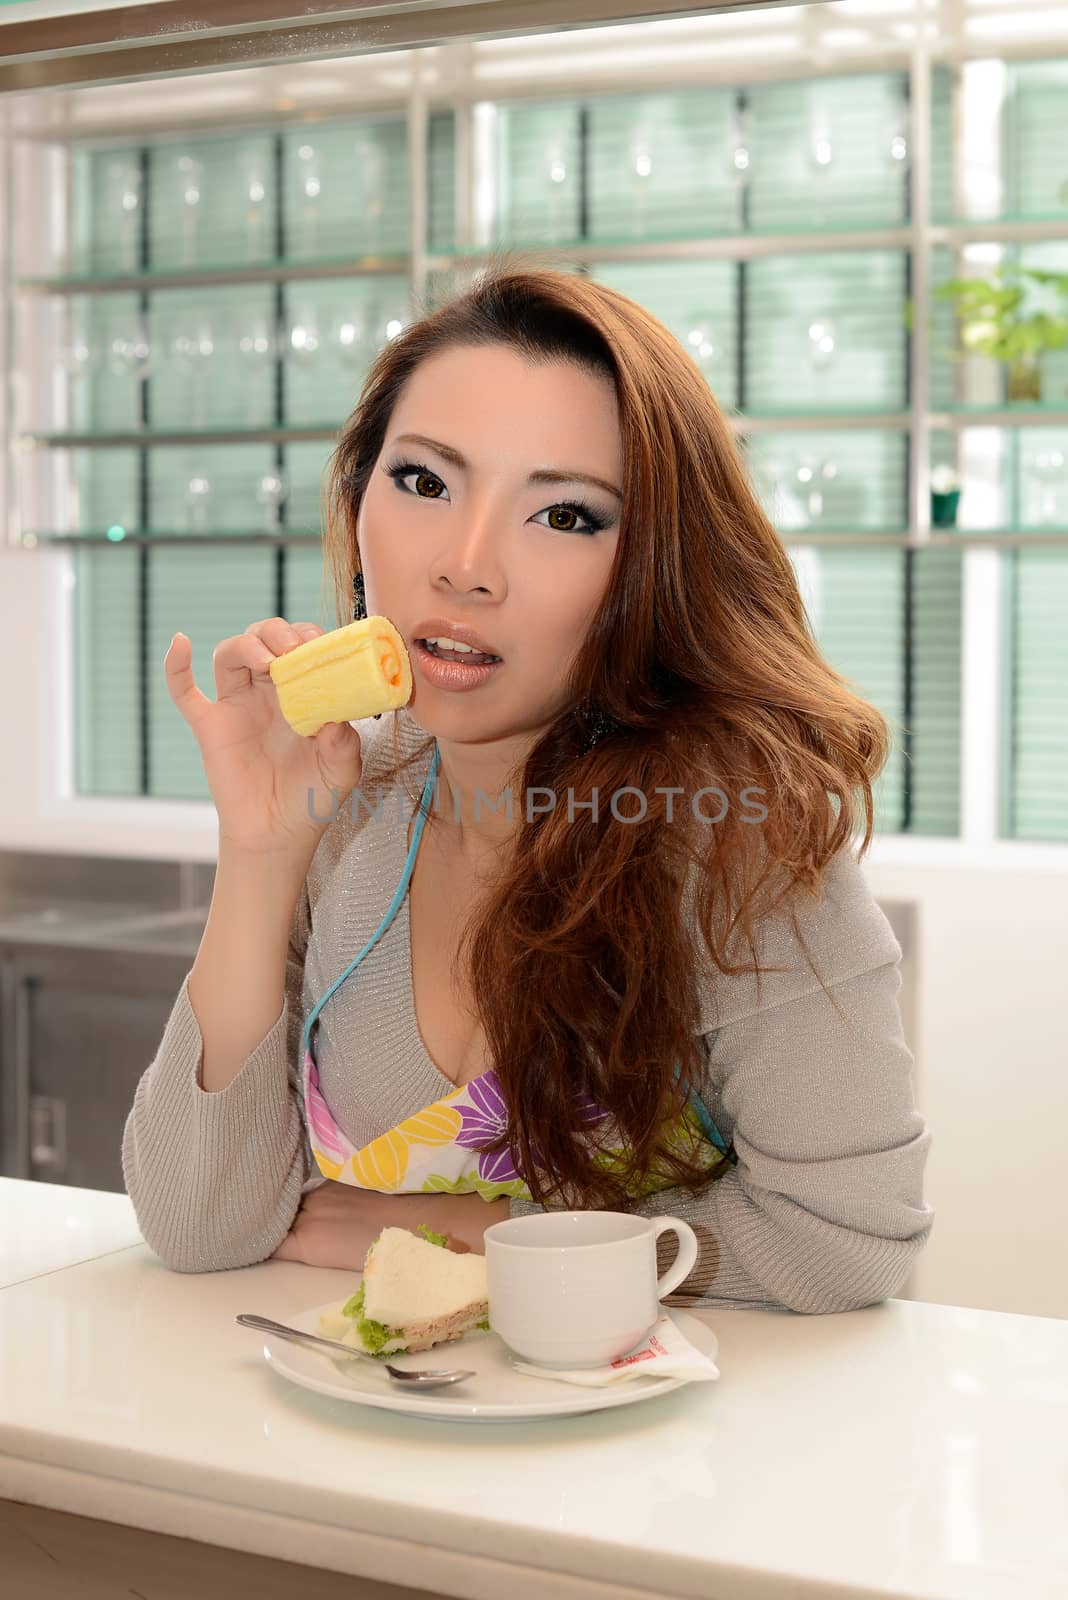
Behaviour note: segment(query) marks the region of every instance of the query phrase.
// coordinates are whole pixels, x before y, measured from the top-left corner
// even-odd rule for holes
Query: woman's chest
[[[492,1067],[482,1026],[477,1017],[464,963],[460,964],[460,941],[464,927],[476,913],[483,893],[466,869],[439,858],[434,852],[420,853],[410,884],[408,902],[413,1000],[419,1031],[426,1051],[441,1072],[456,1086],[464,1085]]]

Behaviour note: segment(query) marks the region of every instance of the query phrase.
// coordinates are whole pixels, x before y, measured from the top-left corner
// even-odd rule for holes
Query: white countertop
[[[348,1404],[292,1386],[265,1365],[258,1336],[233,1323],[237,1311],[256,1310],[281,1318],[349,1292],[352,1275],[277,1262],[221,1274],[173,1274],[141,1243],[0,1290],[0,1494],[63,1510],[475,1600],[663,1600],[667,1597],[791,1600],[872,1596],[936,1600],[1064,1600],[1068,1595],[1068,1322],[899,1301],[831,1317],[714,1309],[701,1313],[719,1336],[720,1379],[624,1409],[545,1421],[489,1424],[426,1421]],[[45,1258],[62,1214],[45,1185],[41,1189],[39,1237]]]
[[[0,1289],[142,1242],[127,1195],[17,1179],[0,1179]]]

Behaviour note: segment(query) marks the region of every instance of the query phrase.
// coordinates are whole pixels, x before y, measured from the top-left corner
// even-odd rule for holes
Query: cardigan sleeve
[[[835,1005],[809,969],[807,982],[798,980],[799,966],[765,979],[764,1003],[755,1003],[749,979],[734,982],[721,1009],[730,1014],[718,1028],[701,1028],[707,1060],[705,1099],[724,1138],[732,1136],[738,1163],[697,1197],[680,1188],[661,1191],[634,1208],[640,1215],[679,1215],[695,1229],[700,1247],[697,1265],[668,1303],[738,1305],[812,1313],[838,1312],[877,1303],[900,1289],[933,1226],[933,1211],[923,1201],[923,1177],[931,1136],[915,1106],[911,1076],[914,1061],[903,1035],[899,1006],[901,948],[853,862],[835,868],[826,902],[802,925]],[[780,958],[790,943],[780,927],[766,943]],[[661,1272],[676,1253],[670,1236],[659,1243]],[[512,1215],[539,1209],[516,1200]]]
[[[289,932],[283,1005],[279,1016],[227,1086],[217,1093],[206,1092],[199,1082],[204,1043],[188,993],[189,974],[182,982],[155,1057],[138,1083],[121,1142],[124,1179],[143,1239],[171,1270],[204,1272],[250,1265],[268,1258],[286,1235],[299,1207],[310,1164],[299,1103],[297,1072],[302,1022],[302,985],[311,914],[307,881],[293,914]]]
[[[737,1165],[698,1198],[681,1189],[660,1192],[640,1207],[644,1215],[682,1215],[697,1232],[701,1248],[697,1266],[679,1290],[678,1301],[742,1302],[811,1313],[841,1312],[876,1303],[898,1292],[931,1231],[934,1216],[923,1200],[923,1177],[931,1136],[913,1103],[910,1053],[902,1036],[897,996],[902,981],[897,963],[888,963],[828,987],[847,1020],[841,1021],[822,988],[725,1027],[710,1044],[711,1077],[721,1080],[725,1121],[732,1123]]]

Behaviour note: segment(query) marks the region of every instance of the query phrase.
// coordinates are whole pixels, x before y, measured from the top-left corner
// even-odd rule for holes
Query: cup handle
[[[697,1263],[698,1253],[698,1241],[693,1229],[683,1220],[671,1217],[654,1218],[654,1240],[658,1240],[663,1233],[670,1231],[675,1233],[680,1244],[676,1261],[657,1280],[657,1299],[661,1300],[676,1289],[689,1275]]]

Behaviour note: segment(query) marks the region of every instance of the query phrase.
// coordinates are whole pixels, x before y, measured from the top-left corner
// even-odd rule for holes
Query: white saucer
[[[271,1335],[263,1335],[265,1360],[282,1376],[303,1387],[349,1402],[440,1420],[504,1421],[578,1414],[633,1404],[674,1390],[691,1380],[677,1376],[630,1378],[600,1390],[519,1373],[512,1368],[513,1356],[497,1335],[487,1331],[477,1331],[418,1354],[393,1356],[390,1363],[410,1371],[422,1368],[465,1368],[476,1375],[459,1384],[429,1391],[400,1389],[389,1377],[382,1364],[320,1352]],[[696,1348],[715,1359],[718,1349],[718,1338],[704,1322],[682,1310],[662,1308]],[[338,1310],[335,1301],[286,1318],[287,1324],[306,1332],[319,1332],[319,1313]]]

